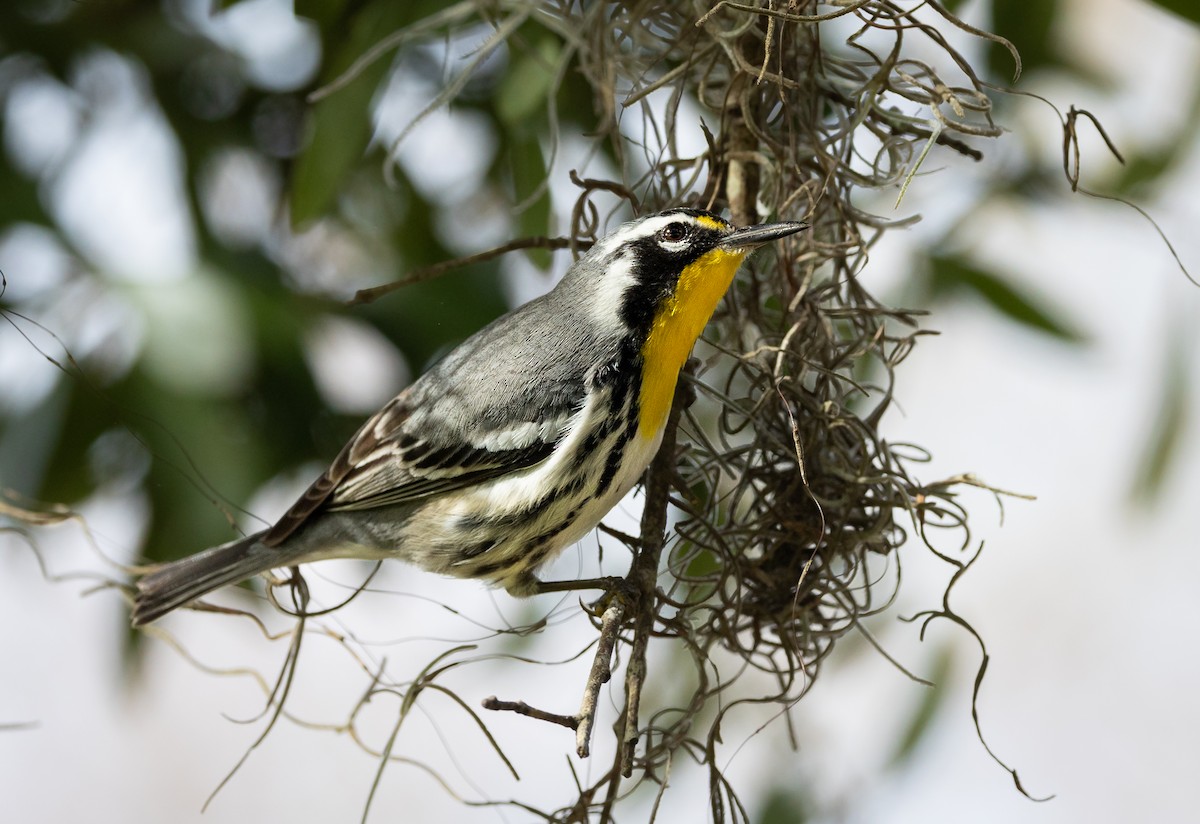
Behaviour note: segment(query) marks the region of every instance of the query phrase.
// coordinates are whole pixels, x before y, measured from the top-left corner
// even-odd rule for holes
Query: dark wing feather
[[[338,455],[327,470],[262,538],[263,545],[278,546],[318,511],[363,510],[406,503],[456,490],[534,465],[551,455],[573,411],[574,405],[545,411],[549,426],[531,426],[528,437],[507,439],[505,448],[482,447],[451,428],[433,427],[442,439],[408,430],[411,417],[404,392],[366,422]],[[430,430],[428,413],[421,418],[423,430]]]
[[[410,502],[477,483],[531,466],[552,454],[556,441],[537,440],[521,448],[494,450],[471,447],[443,447],[426,457],[414,462],[393,443],[383,445],[365,462],[357,466],[335,490],[327,505],[329,510],[348,510],[367,509]]]

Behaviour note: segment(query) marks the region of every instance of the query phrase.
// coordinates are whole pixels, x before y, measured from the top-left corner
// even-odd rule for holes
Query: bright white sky
[[[924,340],[901,371],[900,413],[886,422],[889,437],[929,445],[936,459],[921,475],[926,481],[970,470],[991,484],[1037,495],[1037,502],[1006,501],[1003,527],[987,494],[967,494],[984,557],[955,592],[954,605],[982,632],[993,658],[981,701],[983,732],[1035,795],[1058,795],[1045,805],[1025,801],[975,740],[967,704],[976,657],[969,638],[936,624],[925,645],[893,617],[936,606],[945,570],[909,547],[902,603],[875,627],[893,654],[920,674],[947,644],[958,654],[945,709],[909,767],[881,778],[879,769],[924,690],[858,644],[846,643],[794,714],[801,751],[789,751],[778,724],[737,752],[747,732],[725,738],[731,773],[746,795],[792,771],[851,823],[1184,821],[1195,818],[1196,735],[1200,727],[1200,562],[1195,509],[1200,480],[1200,432],[1191,420],[1165,494],[1150,510],[1130,505],[1129,486],[1154,418],[1170,329],[1180,329],[1188,352],[1196,351],[1200,290],[1188,284],[1149,225],[1125,208],[1078,197],[1045,209],[995,207],[963,229],[963,247],[1068,313],[1094,340],[1086,349],[1069,348],[1022,330],[971,303],[947,305],[926,323],[942,335]],[[251,680],[202,675],[165,644],[149,640],[144,672],[130,687],[119,657],[126,611],[109,593],[80,600],[81,584],[44,585],[17,539],[4,538],[6,570],[0,577],[0,724],[36,720],[36,729],[0,731],[0,769],[7,817],[14,821],[343,821],[357,818],[373,778],[373,763],[343,737],[282,722],[202,818],[198,807],[262,727],[223,721],[253,716],[262,698]],[[196,278],[188,215],[170,212],[178,157],[149,113],[117,126],[95,123],[57,202],[67,224],[88,227],[95,201],[79,192],[114,191],[110,177],[122,173],[121,195],[105,204],[115,236],[81,243],[97,265],[135,281]],[[1107,93],[1033,77],[1024,87],[1097,112],[1121,147],[1155,146],[1200,73],[1200,35],[1135,0],[1077,1],[1069,37],[1075,51],[1114,83]],[[487,792],[535,799],[568,785],[569,733],[521,719],[489,719],[524,780],[513,786],[486,745],[430,698],[443,735],[475,742],[456,749]],[[403,642],[377,649],[400,674],[438,649],[424,637],[472,638],[472,625],[417,598],[383,597],[357,604],[344,617],[362,639]],[[302,659],[294,708],[308,718],[337,723],[365,685],[364,674],[332,644],[312,637]],[[163,623],[208,665],[273,669],[284,653],[239,622],[182,614]],[[399,765],[386,772],[372,820],[525,821],[520,814],[464,810],[422,773]],[[561,712],[573,712],[587,661],[551,669],[467,668],[457,682],[465,693],[543,701]],[[1200,272],[1200,146],[1197,142],[1176,178],[1146,203],[1192,270]],[[447,581],[392,564],[380,585],[450,603],[488,624],[530,613],[472,583]],[[85,510],[103,549],[123,559],[137,542],[137,501],[115,494]],[[445,756],[431,719],[417,712],[402,731],[398,751],[436,760],[462,793],[479,798]],[[878,250],[863,279],[880,292],[896,294],[906,272],[904,235]],[[41,540],[55,570],[95,565],[74,528],[59,529]],[[534,655],[563,658],[589,630],[576,619],[529,643]],[[684,804],[661,821],[703,821],[705,788],[681,769],[673,778]],[[4,337],[0,362],[22,381],[5,402],[36,396],[42,362],[11,364],[13,341]],[[958,178],[933,174],[916,180],[904,210],[927,211]],[[1051,157],[1059,151],[1057,124],[1048,109],[1022,107],[1021,128],[1035,131]],[[355,327],[323,330],[313,348],[316,372],[326,344],[382,350]],[[363,717],[366,739],[381,744],[394,722],[394,706],[378,700]],[[50,261],[8,239],[0,265],[9,274]],[[435,132],[412,135],[401,161],[418,168],[438,139]],[[372,369],[394,381],[408,366],[382,354]],[[596,736],[601,759],[614,710],[606,699]],[[273,488],[255,505],[263,514],[286,503],[286,491]],[[69,108],[46,113],[68,133],[78,127]],[[583,561],[570,552],[556,568],[565,577]],[[240,28],[221,35],[256,50]],[[1094,142],[1087,171],[1106,168]],[[265,0],[250,5],[254,15],[278,13]],[[261,43],[264,67],[282,46]],[[1200,359],[1191,358],[1191,385],[1200,386]],[[317,593],[334,601],[338,590],[317,583]],[[333,566],[328,574],[350,580],[349,568]],[[621,556],[607,559],[607,571],[622,571]],[[580,556],[594,557],[595,539],[588,539]]]

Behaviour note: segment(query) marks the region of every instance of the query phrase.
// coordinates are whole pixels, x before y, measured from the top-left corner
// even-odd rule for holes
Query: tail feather
[[[268,570],[293,563],[285,552],[263,546],[259,541],[263,533],[257,533],[248,537],[217,546],[177,561],[166,563],[137,581],[131,621],[134,626],[142,626],[191,601],[225,585],[236,583]]]

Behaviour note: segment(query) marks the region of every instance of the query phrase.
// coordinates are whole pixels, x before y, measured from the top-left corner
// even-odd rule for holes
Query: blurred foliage
[[[187,203],[197,215],[205,216],[203,178],[215,155],[233,148],[248,153],[288,182],[276,208],[298,231],[337,238],[370,256],[381,252],[394,262],[370,281],[336,272],[331,281],[314,284],[303,273],[316,264],[301,251],[281,255],[279,247],[300,246],[303,239],[278,220],[252,244],[228,242],[202,216],[192,221],[197,250],[194,268],[211,272],[248,312],[254,347],[243,355],[251,370],[231,392],[180,392],[144,366],[144,349],[117,373],[101,379],[60,376],[38,411],[0,418],[0,455],[21,456],[3,467],[2,484],[28,496],[77,504],[106,482],[83,458],[104,436],[128,428],[137,439],[120,441],[123,449],[151,453],[139,482],[149,502],[149,524],[141,555],[150,561],[176,557],[231,536],[225,519],[214,516],[212,501],[244,502],[269,479],[334,454],[363,417],[334,410],[316,386],[306,353],[306,338],[325,318],[353,317],[376,327],[418,372],[433,358],[507,309],[497,261],[407,288],[399,298],[349,311],[343,301],[351,291],[474,248],[448,248],[439,228],[458,204],[421,193],[398,165],[391,187],[379,175],[383,149],[373,143],[372,106],[391,63],[377,60],[344,88],[312,106],[307,116],[282,124],[293,132],[266,141],[262,126],[267,112],[295,108],[299,97],[338,76],[383,37],[443,6],[435,2],[300,2],[297,11],[314,19],[320,47],[318,71],[292,88],[273,89],[256,82],[246,57],[193,22],[196,4],[150,0],[0,4],[4,92],[48,75],[74,95],[86,128],[94,103],[79,92],[87,56],[109,51],[144,72],[151,88],[147,106],[161,111],[183,158]],[[528,58],[518,54],[505,71],[455,106],[484,116],[498,141],[496,160],[478,186],[487,198],[504,197],[523,207],[509,233],[545,233],[551,213],[538,141],[537,96],[547,93],[530,61],[554,53],[558,41],[541,29]],[[82,133],[59,161],[30,175],[10,152],[0,159],[0,226],[35,225],[48,229],[74,262],[67,284],[84,284],[98,295],[127,293],[126,278],[91,261],[52,203],[57,178],[81,147]],[[32,298],[4,299],[2,306],[48,322],[59,310],[53,296],[34,289]],[[433,86],[441,82],[440,66],[429,62],[406,67]],[[580,108],[564,99],[559,117],[578,116]],[[76,352],[87,375],[91,353]],[[45,449],[33,449],[24,441],[33,434]],[[535,252],[542,267],[549,265],[548,252]],[[23,273],[9,268],[8,278],[20,282]],[[86,309],[70,322],[87,323]]]
[[[1168,132],[1157,147],[1146,149],[1136,154],[1123,165],[1117,178],[1112,185],[1113,193],[1122,196],[1141,196],[1160,182],[1170,180],[1186,159],[1192,145],[1190,141],[1181,138],[1186,135],[1200,134],[1200,83],[1193,83],[1190,96],[1182,122],[1175,133]],[[1195,6],[1200,11],[1200,3]]]
[[[1150,417],[1153,421],[1148,447],[1142,450],[1142,458],[1133,479],[1131,494],[1135,503],[1146,505],[1155,500],[1163,489],[1171,467],[1171,460],[1194,418],[1188,376],[1192,367],[1195,337],[1194,331],[1176,327],[1165,350],[1165,365],[1160,394],[1154,401],[1155,414]]]
[[[930,259],[931,276],[927,286],[916,289],[934,297],[971,293],[1009,319],[1069,344],[1087,344],[1087,339],[1064,310],[1047,305],[1037,297],[1015,287],[1001,275],[988,270],[987,264],[976,260],[948,259],[933,255]],[[1060,45],[1072,32],[1062,30],[1067,5],[1057,0],[1032,4],[1009,0],[991,0],[991,30],[1011,40],[1019,49],[1024,74],[1046,71],[1064,73],[1083,83],[1102,89],[1111,83],[1065,57]],[[1167,362],[1149,429],[1140,437],[1140,464],[1130,491],[1134,500],[1145,507],[1157,499],[1167,477],[1188,417],[1189,379],[1176,337],[1168,341],[1164,335]],[[1141,199],[1172,177],[1195,146],[1190,138],[1200,130],[1200,84],[1193,77],[1181,121],[1164,130],[1153,143],[1119,148],[1125,159],[1117,172],[1098,187],[1106,196]],[[1060,182],[1063,168],[1029,163],[1007,181],[994,181],[992,195],[1015,195],[1026,202],[1043,202],[1064,197]],[[1200,24],[1200,4],[1189,0],[1143,0],[1194,24]],[[998,79],[1005,77],[1008,56],[994,46],[989,52],[989,67]],[[1013,106],[1016,100],[1001,97],[1000,106]],[[1084,153],[1088,166],[1095,159]]]
[[[803,798],[797,794],[794,787],[786,788],[779,787],[775,789],[768,795],[757,820],[759,824],[803,824],[811,819],[810,811]]]
[[[44,460],[5,469],[3,483],[31,496],[71,502],[83,499],[101,483],[78,458],[104,433],[129,425],[152,454],[172,457],[151,463],[143,487],[150,499],[150,525],[143,552],[150,561],[173,557],[229,535],[199,488],[207,486],[231,501],[242,501],[274,475],[331,455],[360,417],[332,410],[317,388],[305,358],[304,335],[324,318],[351,315],[342,302],[350,290],[371,284],[339,279],[336,287],[301,285],[275,247],[295,239],[291,231],[337,231],[372,254],[392,255],[385,277],[475,249],[447,248],[439,227],[456,205],[432,198],[410,183],[403,167],[393,163],[394,185],[386,185],[378,171],[384,154],[370,114],[393,64],[386,57],[365,62],[351,79],[285,125],[295,133],[269,142],[262,133],[263,115],[341,77],[373,48],[440,11],[448,23],[423,32],[425,39],[450,36],[455,19],[442,3],[347,0],[298,0],[296,12],[311,20],[320,44],[318,69],[292,88],[270,89],[255,81],[243,56],[190,21],[181,10],[197,4],[151,0],[99,0],[87,3],[0,3],[5,92],[40,72],[76,89],[81,60],[106,50],[142,68],[184,160],[187,201],[203,215],[200,181],[214,154],[232,147],[252,153],[285,179],[278,209],[290,219],[253,245],[227,243],[202,219],[194,220],[198,266],[213,271],[249,311],[253,329],[252,373],[233,394],[203,397],[172,391],[135,361],[95,390],[65,376],[43,402],[47,413],[0,419],[0,440],[18,441],[36,425]],[[498,143],[480,190],[507,199],[512,209],[510,236],[554,234],[543,141],[552,110],[562,130],[588,134],[595,126],[589,89],[570,73],[551,83],[564,44],[560,35],[528,21],[508,43],[498,70],[475,77],[455,102],[455,108],[482,116]],[[384,334],[416,369],[506,309],[496,261],[406,289],[398,299],[352,311]],[[55,177],[71,156],[29,175],[9,153],[0,158],[0,226],[31,224],[48,228],[77,263],[72,277],[102,289],[121,290],[120,276],[97,268],[49,204]],[[1008,318],[1070,343],[1083,340],[1071,321],[976,261],[932,259],[929,297],[971,293]],[[991,27],[1020,47],[1025,72],[1073,68],[1060,59],[1054,31],[1060,4],[996,0],[991,7]],[[1154,181],[1179,161],[1180,141],[1166,141],[1156,154],[1134,155],[1115,188],[1121,192]],[[432,58],[406,62],[404,71],[436,88],[444,82],[445,68]],[[2,304],[37,316],[53,304],[45,297]],[[997,77],[1011,73],[1011,57],[994,45],[989,52]],[[1195,4],[1162,1],[1158,5],[1195,20]],[[526,253],[541,269],[550,267],[550,252],[536,249]],[[1200,88],[1190,104],[1189,128],[1200,119]],[[202,455],[190,455],[196,443],[206,444]],[[237,5],[221,2],[212,13]],[[366,203],[373,220],[361,218]]]
[[[1086,338],[1060,312],[1045,305],[1040,299],[1017,288],[996,274],[957,258],[933,257],[932,262],[931,292],[934,297],[946,297],[962,293],[968,293],[983,300],[988,306],[1008,319],[1068,343],[1082,343]]]
[[[1060,10],[1058,2],[1038,2],[1030,3],[1023,0],[992,0],[990,31],[998,33],[1012,42],[1020,53],[1023,72],[1062,65],[1054,44],[1054,26]],[[993,47],[988,53],[988,66],[996,77],[1012,79],[1015,67],[1011,56],[1001,49]]]
[[[247,501],[272,480],[330,458],[364,417],[333,404],[313,374],[311,334],[330,319],[366,322],[388,341],[415,372],[507,308],[498,259],[407,288],[388,300],[354,309],[344,302],[356,290],[489,245],[444,230],[476,211],[505,219],[488,230],[508,238],[562,232],[546,182],[554,170],[551,132],[592,135],[605,112],[577,71],[561,72],[568,39],[530,19],[523,22],[482,72],[464,78],[452,110],[482,120],[496,147],[470,193],[424,190],[400,162],[383,163],[393,137],[375,120],[381,94],[397,73],[393,50],[364,61],[373,50],[407,36],[423,45],[403,54],[404,80],[417,89],[444,89],[458,77],[445,56],[463,57],[487,35],[463,30],[454,5],[425,0],[295,0],[316,40],[315,67],[285,83],[264,82],[233,39],[197,23],[198,3],[181,0],[18,1],[0,4],[0,100],[23,84],[50,77],[65,89],[80,118],[65,154],[33,170],[9,146],[0,161],[0,236],[15,226],[46,229],[72,262],[65,280],[44,288],[22,283],[23,273],[4,266],[15,296],[0,295],[0,305],[59,331],[85,327],[108,295],[136,304],[137,284],[94,259],[54,202],[58,178],[83,149],[83,137],[110,89],[91,94],[81,71],[97,53],[117,55],[146,80],[148,107],[161,114],[180,153],[185,202],[196,246],[192,277],[210,277],[244,309],[251,344],[231,381],[212,390],[185,389],[151,366],[147,338],[134,335],[132,357],[114,356],[112,339],[72,345],[80,371],[52,344],[36,339],[66,370],[34,406],[0,414],[0,484],[37,499],[76,503],[116,482],[139,490],[149,506],[141,557],[153,561],[177,557],[231,537],[230,525],[213,511]],[[1071,345],[1085,340],[1068,313],[1025,291],[978,259],[932,255],[913,289],[933,300],[967,294],[1009,320]],[[283,183],[270,192],[274,217],[249,243],[218,228],[205,181],[217,157],[238,150]],[[993,0],[988,27],[1017,44],[1026,76],[1043,70],[1083,75],[1058,48],[1064,3]],[[1146,498],[1159,491],[1189,414],[1183,349],[1172,347],[1159,416],[1136,488]],[[1168,139],[1157,150],[1131,155],[1115,191],[1137,191],[1163,178],[1181,159],[1182,140]],[[1059,170],[1029,166],[993,182],[995,194],[1042,197]],[[908,759],[940,708],[941,690],[929,690],[896,748],[894,764]],[[770,795],[759,818],[764,822],[802,821],[810,814],[803,798],[790,790]],[[1010,81],[1015,67],[1007,50],[992,44],[987,61],[997,83]],[[1155,4],[1195,22],[1200,14],[1191,0],[1156,0]],[[1183,130],[1194,130],[1200,119],[1200,86],[1196,86]],[[239,0],[213,0],[212,20],[238,12]],[[711,572],[712,556],[699,553],[688,570],[698,576]],[[550,252],[534,249],[525,254],[540,269],[550,269]],[[307,95],[344,78],[339,88],[308,104]],[[610,143],[595,144],[600,157],[620,167]],[[92,297],[82,305],[63,302],[74,289]],[[438,160],[453,168],[463,160],[446,151]],[[970,4],[945,2],[952,11]]]
[[[925,739],[944,704],[948,691],[947,687],[953,670],[954,657],[953,648],[944,645],[936,651],[931,668],[925,677],[931,684],[922,693],[888,761],[890,767],[895,768],[905,764],[910,760],[918,745]]]
[[[1194,24],[1200,25],[1200,5],[1190,0],[1147,0],[1152,4],[1170,12]]]

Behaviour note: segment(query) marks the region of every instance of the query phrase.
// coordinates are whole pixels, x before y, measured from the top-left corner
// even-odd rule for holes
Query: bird
[[[744,260],[754,248],[808,228],[803,222],[777,222],[737,228],[710,210],[675,208],[631,220],[598,241],[568,269],[554,289],[507,313],[462,342],[363,424],[324,472],[275,524],[267,529],[149,569],[133,586],[132,624],[140,627],[214,590],[266,572],[332,558],[401,559],[433,573],[483,580],[518,597],[570,588],[571,582],[542,582],[536,570],[590,532],[639,480],[660,445],[681,368]]]

